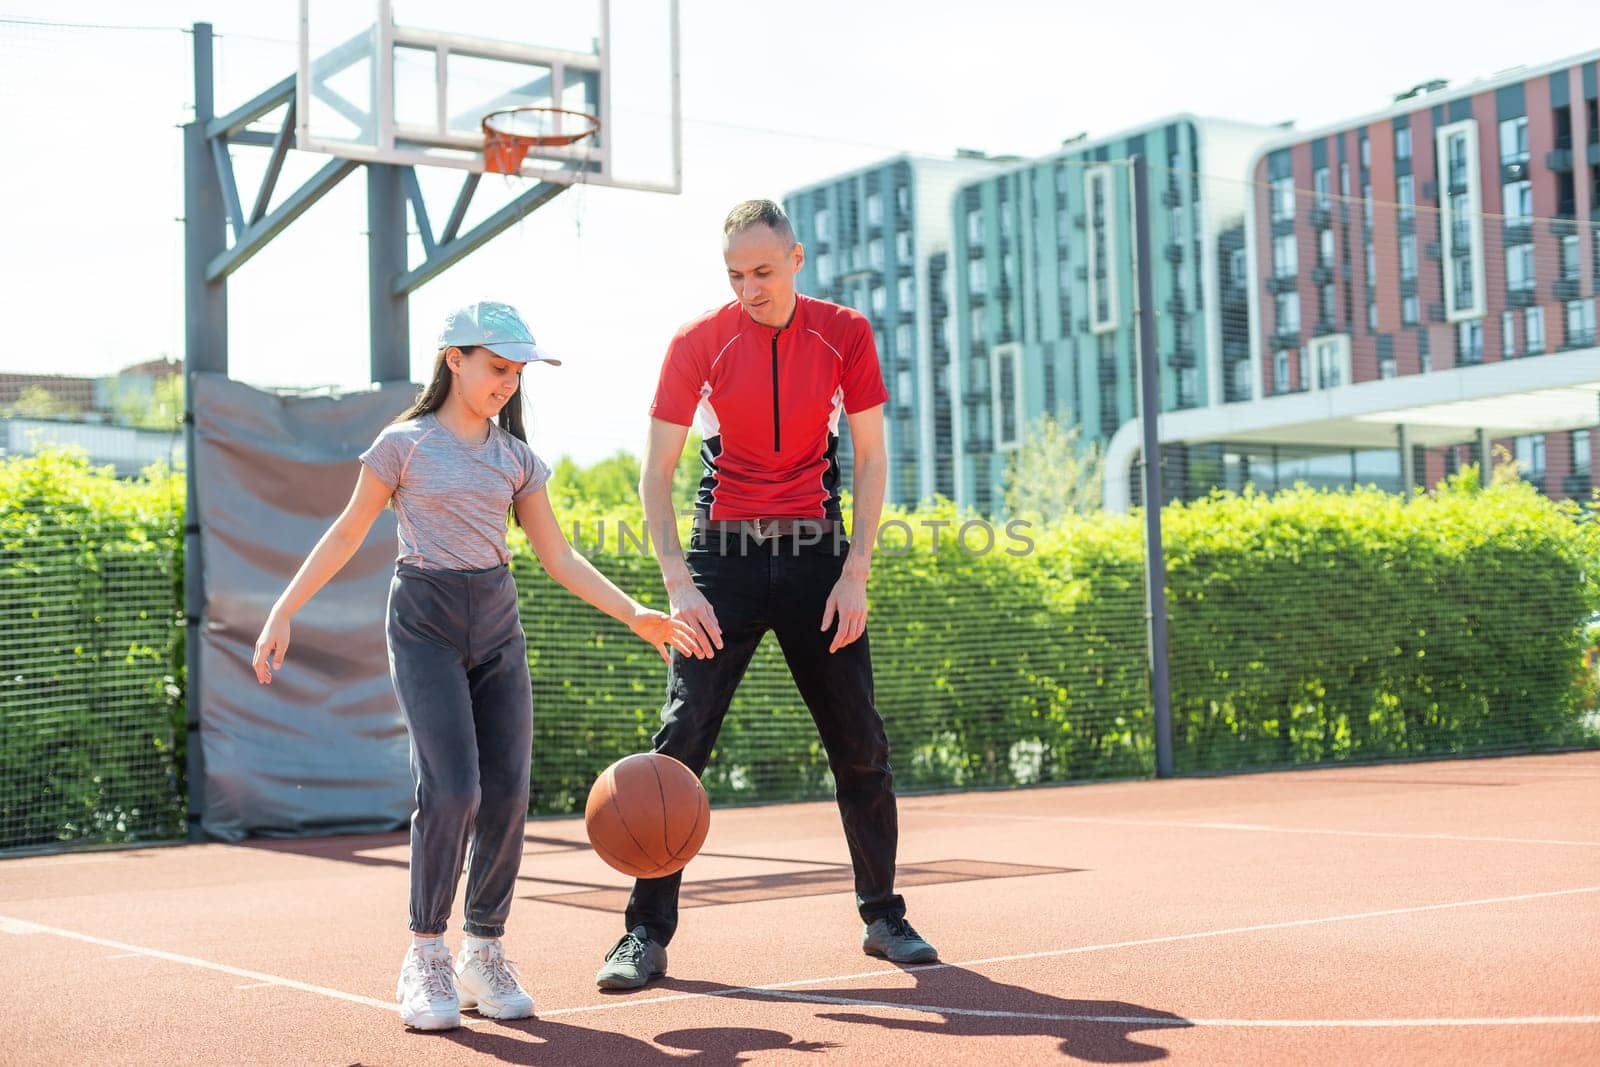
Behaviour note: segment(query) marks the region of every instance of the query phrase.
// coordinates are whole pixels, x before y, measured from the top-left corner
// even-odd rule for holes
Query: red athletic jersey
[[[854,414],[888,400],[868,319],[852,309],[800,295],[789,325],[777,330],[754,322],[736,300],[682,326],[669,345],[650,413],[657,419],[690,426],[698,413],[702,429],[704,474],[696,500],[697,510],[715,520],[777,517],[840,518],[837,447],[840,412]]]

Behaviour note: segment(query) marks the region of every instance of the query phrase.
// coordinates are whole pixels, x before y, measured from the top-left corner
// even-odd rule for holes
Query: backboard
[[[676,193],[682,189],[677,0],[539,0],[521,3],[481,0],[300,0],[295,130],[298,149],[364,161],[484,171],[482,117],[499,108],[533,104],[596,116],[600,132],[573,145],[540,147],[529,152],[519,173],[529,178]]]

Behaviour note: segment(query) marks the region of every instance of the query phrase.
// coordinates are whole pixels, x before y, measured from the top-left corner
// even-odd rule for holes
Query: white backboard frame
[[[667,0],[669,25],[668,56],[670,87],[670,180],[654,181],[619,177],[613,173],[612,131],[611,0],[599,0],[599,34],[595,54],[542,47],[498,39],[395,25],[392,0],[375,0],[375,21],[367,32],[373,35],[375,143],[318,137],[311,128],[311,106],[304,102],[296,109],[296,148],[368,163],[442,167],[484,173],[482,135],[449,127],[448,60],[452,55],[549,68],[552,98],[560,100],[571,75],[598,76],[600,135],[596,140],[530,150],[519,172],[525,178],[568,184],[578,183],[674,194],[682,192],[682,128],[678,0]],[[394,62],[397,48],[428,50],[435,54],[435,107],[432,125],[399,124],[395,114]],[[314,89],[310,0],[300,0],[296,86],[297,100],[310,103]]]

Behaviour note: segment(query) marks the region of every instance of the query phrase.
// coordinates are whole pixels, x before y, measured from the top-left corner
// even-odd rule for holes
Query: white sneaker
[[[481,1016],[497,1019],[516,1019],[531,1016],[534,1010],[533,998],[521,987],[517,967],[505,958],[500,942],[496,940],[479,949],[462,951],[456,970],[461,1009],[476,1009]]]
[[[443,945],[418,947],[414,944],[406,954],[396,990],[402,1020],[406,1026],[421,1030],[445,1030],[460,1026],[460,1005],[457,994],[448,950]]]

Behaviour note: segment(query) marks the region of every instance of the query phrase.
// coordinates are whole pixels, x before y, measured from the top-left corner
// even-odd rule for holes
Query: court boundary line
[[[880,968],[869,971],[704,992],[683,993],[537,1011],[536,1018],[545,1018],[750,994],[803,1003],[827,995],[800,991],[798,987],[930,971],[966,968],[1276,930],[1595,893],[1600,893],[1599,885],[1487,898],[1420,905],[1143,938],[1124,941],[900,968]],[[1600,1016],[1540,1016],[1470,1019],[1312,1020],[1175,1020],[1162,1018],[992,1013],[982,1009],[910,1005],[832,998],[819,1002],[936,1013],[1066,1021],[1159,1024],[1173,1029],[1186,1026],[1329,1027],[1413,1026],[1572,1025],[1600,1024]],[[399,1005],[370,997],[178,953],[136,945],[0,914],[0,933],[25,936],[43,934],[126,951],[136,955],[172,962],[396,1013]],[[487,1021],[462,1013],[463,1027]]]
[[[1600,840],[1548,839],[1418,832],[1353,830],[1333,828],[1283,827],[1269,824],[1124,818],[1114,817],[1039,815],[1009,813],[923,811],[916,814],[949,819],[994,819],[1014,821],[1143,827],[1170,829],[1204,829],[1224,831],[1378,838],[1383,839],[1424,840],[1476,843],[1541,845],[1600,848]]]

